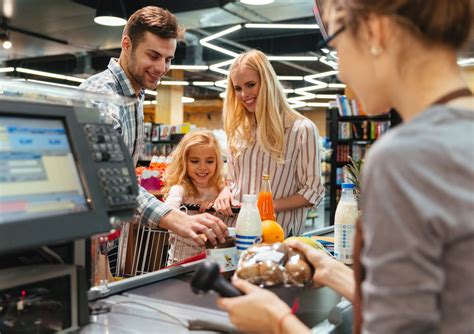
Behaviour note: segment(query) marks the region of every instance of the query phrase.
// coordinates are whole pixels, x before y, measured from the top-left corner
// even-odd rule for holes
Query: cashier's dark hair
[[[145,32],[149,32],[161,38],[168,39],[176,39],[181,40],[184,35],[185,29],[179,25],[175,16],[167,10],[156,6],[148,6],[140,9],[130,16],[122,34],[129,36],[133,47],[135,47],[142,41]]]
[[[347,10],[346,24],[353,32],[357,32],[360,24],[368,14],[373,13],[381,15],[391,16],[403,27],[429,44],[435,44],[448,46],[456,50],[462,47],[468,38],[473,20],[473,0],[337,0],[335,4]]]

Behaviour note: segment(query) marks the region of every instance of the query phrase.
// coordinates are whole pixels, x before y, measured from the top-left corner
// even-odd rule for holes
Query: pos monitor
[[[76,116],[77,107],[17,101],[0,101],[0,253],[13,250],[81,238],[111,230],[110,219],[127,218],[133,214],[137,193],[137,186],[134,174],[134,166],[121,138],[110,124],[98,123],[91,119],[81,123]]]

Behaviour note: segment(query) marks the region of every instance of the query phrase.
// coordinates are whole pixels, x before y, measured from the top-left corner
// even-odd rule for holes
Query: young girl
[[[220,146],[213,134],[209,131],[195,131],[184,136],[172,155],[173,160],[166,170],[165,177],[166,188],[170,190],[165,202],[171,208],[178,209],[184,204],[197,204],[201,206],[200,212],[205,211],[214,201],[224,186],[224,180],[222,172],[223,163]],[[194,255],[205,249],[196,246],[193,240],[180,237],[171,232],[168,265],[179,262]]]

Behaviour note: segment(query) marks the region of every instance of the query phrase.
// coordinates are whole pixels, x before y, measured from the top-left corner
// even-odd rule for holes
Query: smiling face
[[[137,45],[133,46],[128,36],[123,36],[122,47],[126,55],[127,62],[125,70],[134,88],[137,90],[144,88],[154,90],[163,76],[168,72],[176,49],[177,41],[173,38],[162,38],[149,32],[145,32],[143,37]]]
[[[234,69],[231,74],[231,80],[236,97],[238,101],[240,101],[247,111],[251,112],[255,112],[259,92],[261,83],[260,78],[258,74],[255,70],[249,68],[243,64]]]
[[[186,159],[186,171],[189,178],[191,179],[195,186],[202,187],[206,187],[211,186],[210,181],[214,175],[216,171],[217,167],[217,163],[216,150],[210,145],[200,144],[192,147],[188,152]]]

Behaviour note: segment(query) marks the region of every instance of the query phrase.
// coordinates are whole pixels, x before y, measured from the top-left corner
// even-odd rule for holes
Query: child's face
[[[191,179],[193,183],[197,186],[210,186],[209,181],[214,175],[216,171],[217,163],[217,158],[214,150],[211,145],[196,145],[189,150],[186,162],[187,174]]]

